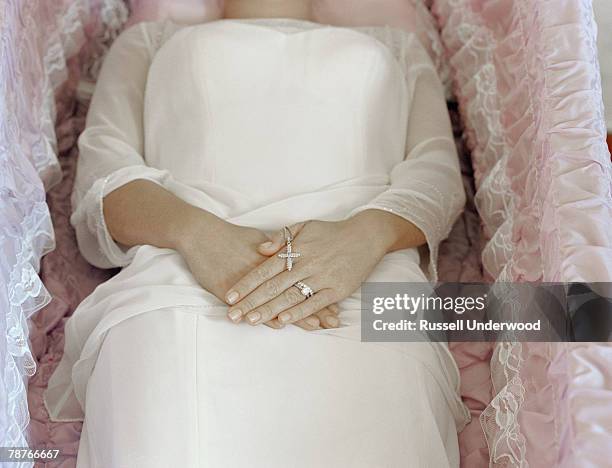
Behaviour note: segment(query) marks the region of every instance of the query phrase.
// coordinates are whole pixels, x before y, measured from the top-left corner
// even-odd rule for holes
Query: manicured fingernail
[[[229,317],[232,321],[236,322],[239,321],[242,315],[242,314],[241,310],[237,309],[236,309],[229,311]]]
[[[273,243],[274,242],[269,241],[262,244],[261,243],[261,248],[266,249],[272,247]]]
[[[239,296],[238,292],[234,291],[229,291],[226,297],[228,303],[232,304],[236,302],[238,300]]]
[[[252,312],[247,315],[247,317],[248,319],[251,324],[255,324],[257,322],[261,319],[261,314],[258,312]]]
[[[311,326],[314,327],[319,327],[320,323],[320,321],[315,317],[309,317],[306,319],[306,323]]]
[[[291,314],[288,312],[283,312],[278,316],[278,320],[282,323],[286,323],[290,321],[291,319]]]
[[[333,316],[328,316],[325,318],[326,324],[330,327],[338,327],[339,323],[339,319],[337,317]]]

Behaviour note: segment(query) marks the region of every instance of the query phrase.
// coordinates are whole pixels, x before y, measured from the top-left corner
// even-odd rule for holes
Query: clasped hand
[[[275,320],[281,325],[296,323],[330,309],[335,312],[334,305],[357,290],[385,253],[383,249],[373,246],[372,239],[351,221],[335,222],[311,221],[288,227],[294,237],[293,244],[294,252],[299,252],[300,256],[294,260],[293,268],[288,272],[284,258],[279,258],[278,253],[284,251],[286,243],[283,231],[278,232],[271,240],[258,246],[258,251],[268,258],[231,287],[226,296],[227,302],[232,305],[227,316],[236,323],[245,318],[248,323],[255,325]],[[324,315],[321,326],[328,328],[338,326],[338,319],[333,315]],[[294,284],[301,281],[313,290],[314,294],[307,298]]]
[[[294,324],[306,329],[333,328],[339,325],[337,304],[357,290],[387,252],[421,243],[422,233],[413,225],[395,215],[376,210],[367,210],[347,220],[333,222],[315,221],[300,223],[289,227],[293,237],[293,250],[300,253],[290,272],[286,267],[286,261],[277,255],[285,250],[285,233],[281,230],[270,239],[259,230],[233,225],[223,221],[211,232],[209,223],[207,235],[192,236],[190,241],[181,246],[181,252],[196,279],[206,289],[229,304],[228,318],[236,324],[243,320],[252,325],[265,324],[274,328],[281,328],[287,324]],[[306,283],[315,293],[307,298],[294,284],[299,281]]]

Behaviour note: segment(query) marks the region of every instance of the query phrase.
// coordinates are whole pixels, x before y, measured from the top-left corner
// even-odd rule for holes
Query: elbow
[[[89,239],[83,239],[83,236],[79,235],[79,231],[77,228],[77,244],[80,252],[83,257],[90,265],[102,269],[109,269],[117,267],[111,263],[101,252],[96,244],[89,241]]]
[[[117,265],[113,264],[102,251],[101,244],[96,231],[95,222],[88,220],[87,216],[77,210],[70,218],[70,222],[74,230],[79,251],[83,258],[92,266],[103,269],[108,269],[117,267]],[[91,228],[88,223],[92,224]]]

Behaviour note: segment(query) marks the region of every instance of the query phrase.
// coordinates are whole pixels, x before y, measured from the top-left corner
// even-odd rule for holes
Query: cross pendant
[[[293,259],[297,258],[301,256],[301,254],[296,252],[292,252],[292,246],[291,241],[287,241],[286,246],[286,251],[287,252],[278,254],[278,257],[281,258],[286,259],[286,269],[291,272],[293,265]]]

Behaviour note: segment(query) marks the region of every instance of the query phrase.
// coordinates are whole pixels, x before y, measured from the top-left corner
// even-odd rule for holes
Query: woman
[[[343,29],[310,22],[310,0],[227,0],[225,20],[189,27],[163,23],[140,24],[121,34],[106,58],[79,143],[81,152],[73,201],[75,209],[72,219],[83,255],[97,267],[125,267],[84,301],[66,325],[65,354],[47,389],[46,404],[54,420],[84,420],[78,467],[341,467],[458,466],[457,433],[470,417],[458,396],[458,371],[445,345],[433,343],[361,343],[359,288],[362,281],[435,281],[437,249],[463,206],[464,196],[441,85],[431,62],[413,35],[385,28]],[[429,257],[428,279],[421,268],[420,246]]]

